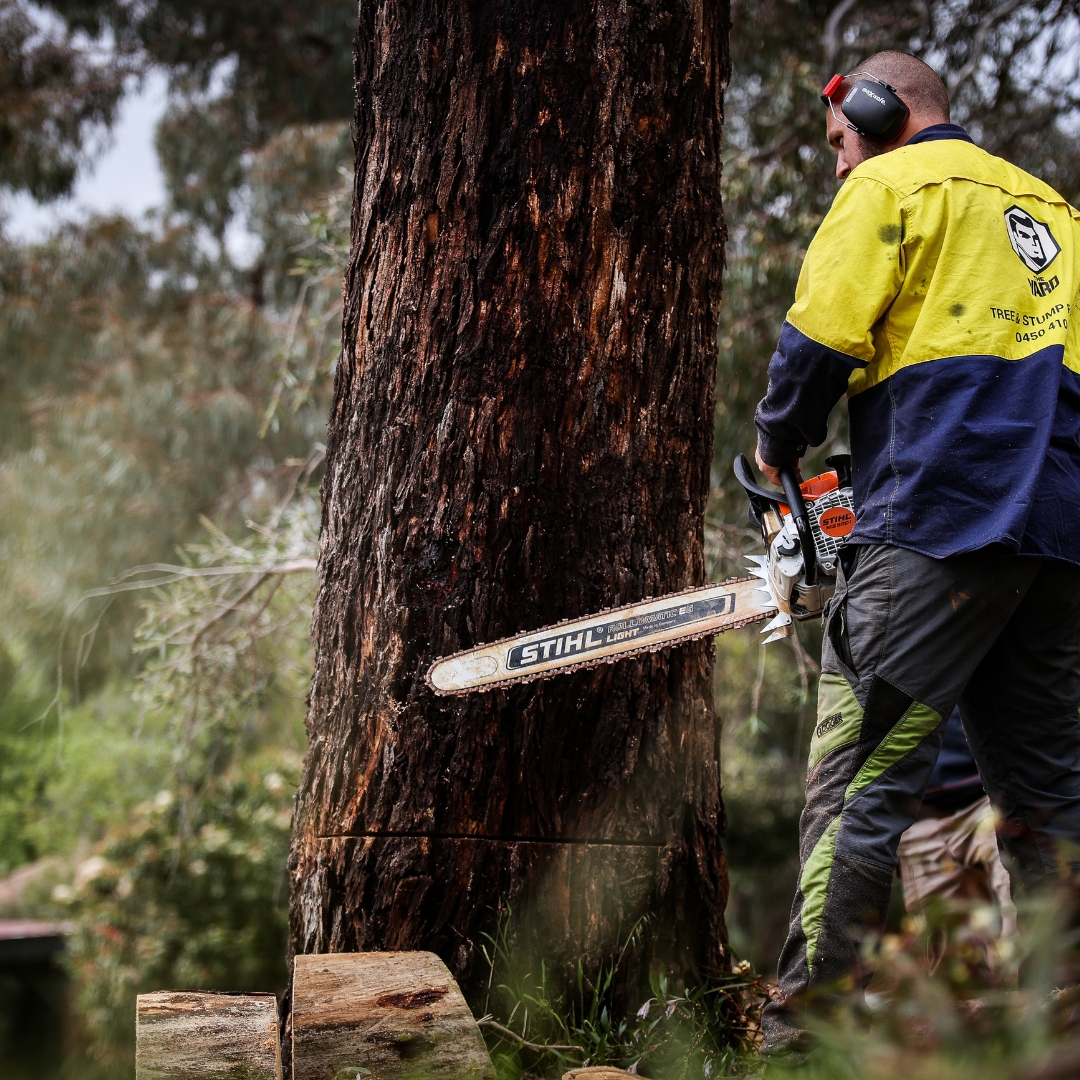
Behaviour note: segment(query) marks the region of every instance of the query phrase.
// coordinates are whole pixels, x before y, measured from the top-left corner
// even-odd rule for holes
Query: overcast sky
[[[4,198],[7,220],[6,231],[10,237],[27,240],[39,240],[63,220],[79,219],[89,211],[121,211],[131,217],[140,217],[148,209],[161,205],[164,199],[164,187],[153,144],[155,128],[166,107],[166,80],[163,75],[151,72],[139,92],[129,94],[121,104],[119,118],[104,152],[78,179],[72,197],[42,206],[25,194]]]

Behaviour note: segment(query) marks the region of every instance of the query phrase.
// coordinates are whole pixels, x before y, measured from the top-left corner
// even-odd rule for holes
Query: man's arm
[[[792,305],[770,364],[768,392],[756,410],[758,466],[769,480],[779,484],[779,467],[797,462],[811,445],[819,445],[826,437],[829,412],[846,390],[853,371],[864,367],[874,356],[872,330],[896,297],[904,278],[904,226],[898,194],[876,180],[852,177],[844,184],[808,249]]]
[[[826,439],[829,413],[847,389],[851,372],[866,365],[809,338],[785,321],[777,349],[770,363],[767,396],[758,404],[755,416],[758,438],[756,457],[759,468],[772,483],[779,485],[779,467],[797,462],[805,453],[809,445],[818,445]]]

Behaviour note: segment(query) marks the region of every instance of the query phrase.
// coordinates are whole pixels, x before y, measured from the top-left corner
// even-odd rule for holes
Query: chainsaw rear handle
[[[787,503],[792,515],[800,541],[803,556],[804,570],[803,580],[808,587],[817,584],[817,552],[804,498],[793,465],[789,464],[779,468],[779,474]]]

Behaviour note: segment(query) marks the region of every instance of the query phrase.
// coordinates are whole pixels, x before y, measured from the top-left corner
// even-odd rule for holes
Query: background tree
[[[118,101],[122,97],[127,66],[118,56],[85,48],[87,44],[33,18],[24,6],[12,0],[0,0],[0,190],[26,191],[42,202],[69,191],[89,139],[113,121]]]
[[[436,699],[423,681],[427,665],[439,655],[518,630],[703,582],[702,515],[708,492],[715,332],[723,251],[719,166],[722,92],[727,75],[727,7],[724,3],[421,4],[408,9],[372,0],[361,4],[356,57],[357,174],[343,336],[328,435],[308,754],[298,800],[291,867],[293,948],[303,952],[420,948],[438,951],[474,996],[487,975],[480,948],[505,918],[517,952],[569,983],[579,961],[590,968],[614,957],[644,917],[624,956],[618,1000],[645,990],[652,962],[697,983],[726,963],[717,722],[711,707],[711,644],[698,643],[560,680],[449,701]]]
[[[170,105],[159,131],[158,152],[172,206],[202,222],[220,239],[229,221],[243,209],[244,154],[263,146],[273,134],[293,125],[347,120],[352,113],[351,45],[355,24],[355,6],[336,0],[276,0],[268,4],[244,0],[222,3],[211,0],[151,0],[146,4],[115,0],[46,0],[45,9],[61,18],[69,30],[95,39],[108,38],[116,55],[137,70],[162,69],[170,76]]]

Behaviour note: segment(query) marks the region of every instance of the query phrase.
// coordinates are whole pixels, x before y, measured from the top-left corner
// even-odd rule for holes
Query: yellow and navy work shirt
[[[756,414],[763,459],[779,466],[825,440],[828,412],[847,390],[857,520],[852,542],[891,544],[940,558],[997,544],[1013,552],[1056,557],[1080,564],[1080,346],[1072,314],[1080,282],[1080,215],[1048,185],[975,146],[963,129],[951,124],[927,128],[901,148],[863,162],[851,172],[808,249],[791,309],[769,368],[769,388]]]

